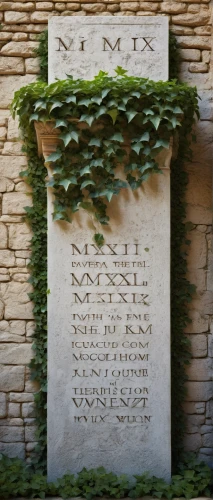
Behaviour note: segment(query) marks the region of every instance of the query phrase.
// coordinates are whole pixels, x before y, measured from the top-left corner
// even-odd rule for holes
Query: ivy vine
[[[32,114],[37,119],[59,120],[58,111],[60,112],[60,120],[65,120],[66,128],[61,123],[61,134],[76,132],[78,141],[71,137],[73,147],[79,149],[79,129],[69,121],[66,111],[64,117],[61,108],[82,111],[91,118],[107,102],[107,116],[99,115],[107,121],[108,126],[115,127],[115,134],[121,133],[120,128],[125,120],[131,140],[137,137],[136,152],[133,148],[134,163],[139,164],[140,159],[153,162],[150,167],[134,176],[135,170],[128,171],[130,162],[126,162],[128,175],[134,189],[134,184],[145,180],[143,176],[159,169],[154,160],[157,147],[153,148],[158,140],[167,141],[158,147],[166,146],[177,125],[179,129],[179,149],[176,159],[172,160],[171,169],[172,204],[172,423],[174,464],[178,460],[182,446],[182,440],[185,428],[182,404],[185,394],[184,384],[186,379],[185,366],[190,361],[190,348],[183,329],[189,321],[187,313],[187,305],[195,288],[186,280],[186,260],[180,249],[186,240],[187,227],[184,223],[185,214],[184,195],[187,184],[187,178],[184,168],[184,161],[190,157],[190,135],[194,113],[197,109],[196,91],[183,85],[177,85],[177,81],[155,83],[144,80],[139,82],[124,75],[117,75],[118,97],[126,97],[121,88],[121,81],[127,85],[127,93],[137,91],[142,83],[140,91],[145,105],[141,103],[141,98],[135,96],[124,105],[126,109],[114,111],[115,105],[109,106],[110,95],[103,96],[101,104],[93,102],[91,107],[81,104],[81,110],[76,106],[77,100],[91,98],[97,95],[97,83],[99,92],[104,91],[103,83],[113,86],[107,75],[101,74],[93,84],[93,89],[88,85],[84,96],[83,82],[69,80],[48,86],[38,82],[22,89],[16,96],[13,105],[13,111],[19,114],[25,142],[25,150],[29,159],[27,171],[22,174],[33,189],[33,207],[27,209],[27,218],[33,229],[31,269],[31,280],[34,290],[31,296],[34,303],[34,311],[36,326],[33,345],[35,354],[31,364],[32,377],[40,383],[40,389],[35,395],[37,411],[37,434],[38,444],[34,461],[35,467],[45,469],[46,463],[46,338],[47,331],[46,320],[46,296],[47,292],[46,273],[46,192],[45,185],[46,169],[38,156]],[[90,172],[78,177],[78,184],[58,184],[64,181],[69,170],[69,164],[63,169],[63,160],[66,148],[70,149],[70,141],[66,146],[66,139],[64,135],[62,145],[57,152],[60,156],[53,163],[53,182],[60,197],[57,202],[62,199],[62,206],[56,207],[57,217],[69,217],[68,205],[72,209],[79,208],[81,203],[85,203],[84,194],[79,188],[85,180],[96,179],[97,171],[103,176],[103,166],[91,167]],[[40,80],[47,81],[47,29],[39,36],[40,43],[37,54],[40,58],[41,68]],[[95,123],[87,123],[89,131],[86,135],[86,152],[94,154],[94,158],[83,158],[84,164],[101,157],[102,140],[101,131],[98,144],[88,144],[92,140],[91,131]],[[170,78],[176,78],[178,57],[175,37],[170,34]],[[89,203],[93,205],[100,222],[108,222],[105,207],[104,197],[100,196],[101,210],[96,198],[90,198]],[[158,105],[167,103],[169,98],[172,110],[168,110],[170,120],[175,119],[171,127],[166,127]],[[122,154],[124,145],[118,136],[112,141],[112,134],[106,140],[110,139],[110,145],[104,144],[104,150],[111,147]],[[128,112],[132,109],[137,113],[139,102],[144,119],[148,118],[147,123],[138,124],[136,115],[129,120]],[[79,200],[75,199],[75,206],[70,203],[70,194],[73,190],[79,194]],[[112,154],[111,174],[113,181],[115,155]],[[160,120],[159,124],[149,119],[157,115]],[[76,102],[65,102],[68,97],[76,98]],[[146,115],[145,108],[155,112]],[[113,183],[113,191],[121,188]],[[93,192],[93,184],[89,185],[89,192]],[[176,105],[182,110],[174,113]],[[149,151],[144,150],[147,146],[151,147]],[[151,108],[156,102],[157,108]],[[133,127],[137,132],[133,136]],[[57,99],[62,105],[57,106]]]

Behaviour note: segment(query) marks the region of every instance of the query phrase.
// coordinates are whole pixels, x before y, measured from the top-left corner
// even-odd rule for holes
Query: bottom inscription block
[[[67,472],[78,473],[83,467],[90,468],[103,467],[118,474],[125,473],[131,476],[145,472],[170,480],[170,308],[170,190],[169,169],[164,169],[162,175],[153,175],[137,192],[123,191],[109,206],[110,226],[97,229],[104,234],[105,242],[100,249],[93,241],[94,228],[89,216],[82,211],[77,214],[72,224],[52,222],[51,194],[49,194],[49,285],[50,291],[48,309],[49,313],[48,336],[48,478],[53,480]]]

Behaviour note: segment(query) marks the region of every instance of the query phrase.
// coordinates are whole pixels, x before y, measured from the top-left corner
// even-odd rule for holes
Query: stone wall
[[[211,26],[210,22],[211,4],[208,0],[132,1],[106,0],[90,2],[92,0],[76,1],[12,1],[0,2],[0,143],[0,337],[0,451],[10,456],[29,457],[35,445],[35,425],[33,401],[33,393],[37,388],[30,380],[28,365],[32,354],[31,338],[33,331],[32,305],[28,297],[31,288],[27,281],[29,274],[27,267],[30,252],[29,248],[30,234],[29,229],[22,219],[25,206],[30,204],[29,190],[19,176],[19,171],[26,168],[26,159],[21,150],[17,125],[10,117],[9,106],[15,90],[35,80],[40,68],[33,49],[37,46],[36,37],[46,26],[48,19],[54,15],[75,15],[79,16],[92,15],[169,15],[171,28],[181,46],[181,79],[192,85],[197,85],[200,96],[201,121],[196,126],[197,143],[194,147],[194,162],[186,166],[189,176],[189,184],[187,194],[187,219],[196,226],[189,234],[191,245],[188,251],[189,278],[198,288],[190,309],[191,323],[186,332],[192,342],[193,359],[188,371],[188,396],[184,406],[187,417],[188,427],[185,442],[185,450],[198,451],[201,458],[213,465],[213,329],[210,324],[213,313],[213,260],[211,251],[212,237],[211,191],[212,129],[213,114],[210,71],[211,37]]]

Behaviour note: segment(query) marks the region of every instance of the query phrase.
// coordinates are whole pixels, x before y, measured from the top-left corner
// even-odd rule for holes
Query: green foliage
[[[36,54],[39,59],[40,67],[40,71],[38,79],[42,81],[47,83],[48,81],[48,30],[46,29],[38,35],[38,39],[39,43],[38,48],[34,49]]]
[[[93,215],[94,226],[98,228],[98,224],[108,224],[107,206],[114,195],[118,195],[121,189],[129,187],[135,190],[152,174],[160,171],[155,156],[164,148],[169,148],[169,143],[177,128],[181,128],[187,119],[189,135],[193,122],[193,115],[197,110],[197,94],[195,89],[173,82],[155,82],[145,79],[126,75],[126,71],[118,67],[114,78],[102,71],[91,81],[70,79],[49,85],[39,82],[27,86],[15,93],[13,104],[13,112],[19,115],[21,126],[24,132],[25,143],[32,133],[34,121],[46,122],[51,121],[60,132],[61,145],[45,161],[51,162],[52,174],[47,185],[52,187],[55,196],[53,214],[53,219],[71,221],[73,213],[83,207]],[[126,181],[121,180],[117,168],[121,163],[124,167]]]
[[[140,476],[135,476],[136,480],[132,484],[126,475],[116,476],[115,474],[106,472],[103,467],[89,470],[84,469],[76,476],[68,473],[54,483],[47,483],[47,478],[40,472],[35,472],[27,465],[19,459],[13,459],[0,455],[0,495],[1,499],[5,499],[13,497],[31,497],[44,498],[49,495],[54,496],[58,495],[65,499],[73,497],[82,497],[91,500],[96,497],[122,498],[128,496],[132,498],[137,498],[146,495],[151,495],[158,498],[165,497],[169,499],[176,497],[183,497],[187,499],[203,495],[210,496],[209,486],[212,480],[212,471],[206,464],[197,462],[194,458],[184,460],[179,466],[177,475],[173,476],[170,485],[161,479],[154,477],[150,477],[146,472]]]
[[[169,35],[169,80],[178,79],[178,72],[180,56],[179,57],[178,44],[176,38],[172,32],[170,30]]]

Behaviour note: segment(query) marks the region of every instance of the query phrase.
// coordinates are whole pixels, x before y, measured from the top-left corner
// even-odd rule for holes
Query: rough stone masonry
[[[23,222],[24,206],[29,205],[30,197],[26,194],[29,190],[19,176],[19,171],[26,168],[26,159],[21,151],[17,125],[10,117],[9,106],[15,90],[35,80],[39,71],[38,61],[33,50],[37,45],[36,35],[46,28],[48,19],[54,15],[88,16],[93,15],[143,16],[168,15],[171,29],[176,36],[181,48],[181,79],[191,85],[197,85],[201,99],[200,103],[201,119],[196,128],[197,142],[193,147],[194,153],[193,162],[186,166],[189,176],[189,184],[187,194],[187,220],[192,222],[196,227],[188,234],[191,244],[188,250],[189,278],[198,288],[190,307],[190,314],[192,321],[186,332],[191,338],[193,359],[188,371],[188,395],[184,407],[187,417],[188,427],[185,439],[185,450],[199,451],[199,457],[213,465],[213,328],[211,321],[213,310],[213,262],[211,250],[212,213],[211,215],[212,133],[213,110],[212,106],[211,53],[211,16],[212,4],[209,0],[161,1],[124,1],[110,0],[98,2],[84,1],[67,2],[19,1],[0,1],[0,56],[0,180],[1,206],[0,229],[0,364],[0,451],[9,455],[29,458],[35,446],[35,417],[33,403],[33,393],[37,388],[30,380],[29,371],[27,366],[32,355],[31,340],[33,329],[32,305],[29,301],[28,294],[30,286],[27,282],[29,275],[27,264],[30,253],[29,247],[30,233],[27,225]]]

